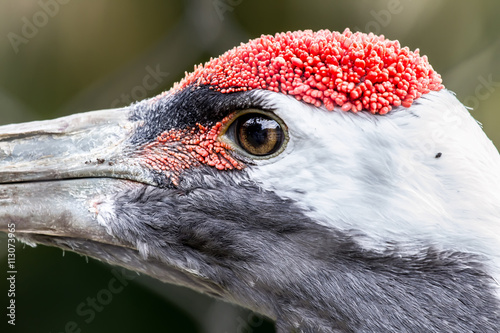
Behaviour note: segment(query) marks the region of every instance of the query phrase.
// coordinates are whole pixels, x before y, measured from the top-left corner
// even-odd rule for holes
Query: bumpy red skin
[[[145,156],[144,163],[151,168],[163,174],[172,181],[173,185],[178,185],[180,175],[184,169],[187,169],[194,165],[198,165],[203,164],[214,167],[219,170],[226,170],[239,169],[243,168],[243,164],[234,159],[228,152],[229,146],[225,143],[218,141],[219,134],[223,126],[230,118],[226,118],[209,128],[205,127],[199,124],[193,128],[179,129],[174,129],[164,132],[154,141],[148,144],[144,148]]]
[[[304,31],[281,33],[274,36],[264,35],[239,46],[208,62],[203,66],[198,66],[172,89],[171,94],[193,85],[206,85],[210,88],[223,93],[261,89],[292,95],[297,99],[318,106],[324,105],[329,111],[338,106],[341,110],[355,112],[366,110],[374,114],[386,114],[394,107],[401,106],[408,107],[423,94],[444,88],[439,74],[435,72],[425,56],[420,56],[418,50],[412,52],[407,47],[401,48],[399,42],[387,40],[383,36],[345,31],[341,33],[324,30],[318,32]],[[174,184],[178,184],[181,171],[195,165],[205,164],[221,170],[241,169],[244,165],[230,156],[230,146],[218,141],[218,135],[225,120],[209,129],[199,125],[195,128],[179,129],[164,132],[156,140],[145,147],[145,163],[170,178]]]
[[[354,111],[367,110],[373,113],[385,114],[395,106],[401,105],[408,107],[420,96],[432,90],[436,91],[443,88],[440,75],[435,72],[425,56],[420,56],[418,50],[412,52],[407,47],[401,48],[399,42],[387,40],[382,36],[360,33],[353,33],[348,30],[341,33],[322,30],[317,32],[301,31],[282,33],[274,36],[264,35],[239,46],[208,62],[203,66],[196,67],[194,72],[187,75],[174,89],[178,90],[192,84],[205,85],[223,93],[256,89],[265,89],[295,96],[299,100],[312,104],[318,107],[323,104],[328,110],[333,110],[336,105],[345,111]]]

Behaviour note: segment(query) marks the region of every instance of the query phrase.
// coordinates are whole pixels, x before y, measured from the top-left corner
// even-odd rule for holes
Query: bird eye
[[[236,130],[237,138],[240,147],[250,154],[258,156],[262,156],[271,155],[279,149],[284,140],[284,133],[277,121],[263,115],[255,114],[246,114],[237,120]]]
[[[231,143],[253,157],[268,158],[273,156],[280,152],[285,144],[287,137],[285,132],[286,128],[282,121],[275,116],[259,110],[245,110],[236,115],[234,119],[229,125],[228,129],[224,134],[232,141]]]

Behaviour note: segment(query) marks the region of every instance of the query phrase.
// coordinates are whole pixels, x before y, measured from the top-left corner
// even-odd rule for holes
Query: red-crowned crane
[[[169,283],[179,284],[252,309],[276,321],[277,332],[499,332],[500,322],[500,154],[462,104],[441,83],[441,79],[425,57],[379,35],[322,30],[290,32],[253,39],[196,68],[169,91],[125,108],[84,113],[53,120],[0,127],[0,230],[16,229],[15,235],[26,243],[56,246],[143,273]]]

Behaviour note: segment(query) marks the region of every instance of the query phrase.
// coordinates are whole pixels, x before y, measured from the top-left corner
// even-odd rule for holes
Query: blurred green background
[[[302,29],[358,30],[383,34],[427,55],[432,65],[442,76],[446,87],[455,92],[463,103],[473,108],[472,113],[496,145],[500,146],[500,42],[500,1],[414,0],[329,0],[190,0],[186,1],[144,0],[0,0],[0,124],[56,117],[84,111],[120,106],[166,90],[196,64],[217,56],[231,47],[263,34]],[[104,292],[113,276],[112,268],[97,261],[52,248],[17,246],[17,318],[15,327],[6,325],[7,286],[5,273],[7,269],[5,235],[0,236],[0,266],[1,332],[79,332],[148,332],[202,332],[206,333],[273,332],[272,324],[249,312],[178,287],[165,285],[139,275],[111,299],[89,323],[76,312],[78,305]],[[143,80],[150,71],[158,72],[156,86],[144,85]]]

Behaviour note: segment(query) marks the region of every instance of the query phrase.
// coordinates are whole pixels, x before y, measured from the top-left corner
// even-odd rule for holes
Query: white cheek
[[[497,152],[465,110],[452,111],[457,124],[450,124],[440,105],[428,110],[424,108],[427,99],[414,108],[414,114],[409,110],[397,111],[384,116],[375,116],[370,114],[320,110],[283,95],[265,92],[277,114],[289,127],[290,140],[283,154],[271,160],[259,162],[257,166],[249,169],[250,176],[264,187],[284,197],[293,199],[316,222],[341,230],[366,235],[358,239],[362,245],[374,249],[385,249],[388,242],[396,242],[418,251],[423,245],[466,251],[475,251],[483,254],[495,252],[500,256],[500,159]],[[448,92],[430,94],[428,101],[444,99],[446,103],[460,103]],[[442,129],[449,137],[429,140],[429,135]],[[436,158],[438,152],[443,156]],[[468,174],[482,173],[477,176]]]
[[[394,162],[392,157],[374,148],[386,149],[384,142],[375,135],[370,139],[370,133],[378,120],[371,115],[360,114],[356,115],[344,112],[319,110],[304,104],[285,98],[276,103],[276,114],[282,118],[289,128],[290,138],[285,155],[270,162],[265,162],[250,171],[252,178],[260,180],[265,186],[282,196],[294,199],[315,221],[345,231],[355,229],[365,231],[372,238],[378,238],[376,234],[381,233],[381,241],[387,241],[386,234],[395,224],[387,223],[386,216],[380,216],[380,210],[390,193],[383,193],[390,190],[386,183],[391,182],[391,174]],[[364,145],[368,140],[380,140],[377,144]],[[365,161],[358,158],[365,155]]]

